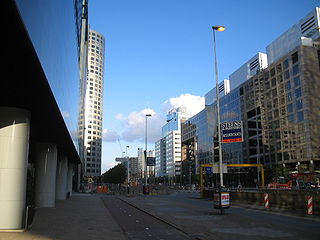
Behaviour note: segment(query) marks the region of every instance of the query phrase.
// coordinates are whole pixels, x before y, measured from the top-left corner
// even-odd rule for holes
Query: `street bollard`
[[[264,203],[266,209],[270,208],[269,207],[269,200],[268,193],[265,193],[264,196],[264,201],[265,205]]]
[[[308,209],[308,215],[313,215],[313,200],[312,196],[308,196],[308,201],[307,205]]]
[[[230,207],[230,195],[226,188],[222,187],[218,186],[220,187],[216,187],[214,191],[214,208],[216,209],[220,209],[220,213],[223,214],[225,209]]]

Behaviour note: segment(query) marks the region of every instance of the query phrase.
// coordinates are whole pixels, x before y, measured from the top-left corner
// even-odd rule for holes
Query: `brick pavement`
[[[99,195],[83,194],[75,193],[69,200],[63,201],[57,201],[56,208],[39,208],[36,212],[34,220],[29,230],[24,232],[0,232],[0,240],[71,240],[75,239],[80,240],[101,240],[105,239],[112,240],[123,240],[127,239],[122,230],[112,217],[109,212],[105,207]]]

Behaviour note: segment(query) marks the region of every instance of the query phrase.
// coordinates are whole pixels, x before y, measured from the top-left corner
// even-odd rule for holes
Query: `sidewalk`
[[[57,201],[56,208],[41,208],[37,210],[32,225],[28,231],[19,233],[0,232],[0,240],[69,240],[73,239],[82,240],[99,240],[103,239],[114,240],[123,240],[127,239],[119,226],[114,220],[98,195],[84,194],[74,193],[69,200],[63,201]]]

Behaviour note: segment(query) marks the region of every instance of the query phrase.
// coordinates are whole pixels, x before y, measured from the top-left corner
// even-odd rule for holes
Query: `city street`
[[[238,205],[232,205],[231,208],[226,210],[224,215],[220,215],[220,211],[213,209],[213,205],[212,201],[199,199],[199,193],[193,193],[177,192],[171,195],[127,197],[124,196],[118,197],[123,201],[165,221],[187,233],[193,239],[199,239],[203,240],[214,239],[224,240],[233,239],[291,239],[319,239],[320,219],[283,215],[262,210],[256,210],[246,207]],[[146,215],[127,205],[113,197],[103,197],[105,204],[118,223],[128,235],[129,239],[138,239],[132,236],[147,227],[152,226],[154,235],[153,239],[174,239],[172,238],[165,238],[160,235],[156,238],[157,234],[162,234],[166,231],[172,231],[172,227],[159,222],[150,221],[151,218],[146,218],[147,224],[142,226],[136,224],[133,214],[137,214],[144,219]],[[141,239],[149,239],[147,238],[138,238]]]

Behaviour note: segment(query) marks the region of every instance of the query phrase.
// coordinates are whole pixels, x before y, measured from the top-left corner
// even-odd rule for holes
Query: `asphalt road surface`
[[[206,240],[214,239],[221,240],[229,240],[233,239],[240,240],[267,240],[271,239],[292,240],[320,240],[320,219],[301,217],[272,213],[267,211],[250,209],[248,206],[233,205],[231,208],[226,210],[224,215],[220,215],[220,211],[213,209],[213,202],[207,200],[199,199],[199,194],[177,192],[171,195],[141,197],[121,197],[122,200],[167,222],[173,225],[187,233],[191,239]],[[134,231],[135,225],[130,225],[127,219],[128,226],[123,227],[124,230],[129,229],[130,234]],[[123,225],[122,220],[129,217],[124,215],[116,218],[119,224]],[[153,236],[155,237],[166,229],[165,225],[160,228],[164,230],[154,231]],[[115,216],[119,215],[118,210],[118,206],[110,212]],[[154,223],[151,228],[156,228],[161,227]],[[120,207],[125,205],[118,201]],[[178,239],[188,239],[183,237]],[[151,238],[154,239],[163,239],[161,238]]]
[[[187,235],[164,222],[130,205],[118,198],[113,196],[102,197],[103,202],[108,209],[111,214],[130,240],[186,240],[191,239]]]

